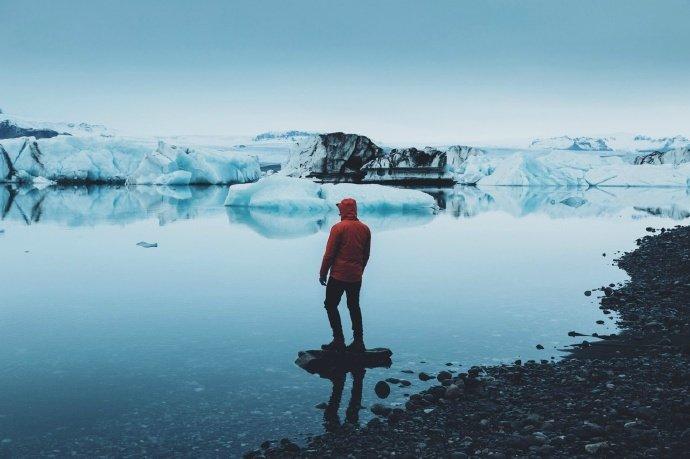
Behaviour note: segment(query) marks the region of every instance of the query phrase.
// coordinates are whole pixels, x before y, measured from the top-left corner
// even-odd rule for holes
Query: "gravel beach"
[[[382,456],[463,458],[468,457],[689,457],[690,447],[690,227],[677,227],[669,230],[646,228],[650,234],[637,241],[638,249],[621,256],[616,263],[630,275],[630,281],[617,289],[612,285],[601,287],[601,308],[605,313],[618,312],[620,332],[616,335],[594,337],[584,336],[581,344],[574,346],[570,356],[556,363],[543,360],[488,367],[473,367],[465,373],[453,375],[439,369],[437,385],[410,397],[404,410],[376,404],[369,408],[379,416],[363,426],[346,425],[340,430],[311,438],[304,448],[287,439],[276,442],[266,442],[257,450],[247,453],[247,457],[365,457]]]

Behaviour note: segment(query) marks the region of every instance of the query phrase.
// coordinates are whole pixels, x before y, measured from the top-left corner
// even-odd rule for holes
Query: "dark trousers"
[[[346,294],[347,304],[349,311],[352,324],[353,336],[356,339],[363,339],[363,329],[361,312],[359,302],[359,298],[361,286],[361,282],[346,282],[335,279],[331,277],[328,281],[326,289],[326,296],[324,304],[333,333],[334,340],[344,340],[340,315],[338,311],[338,306],[344,292]]]

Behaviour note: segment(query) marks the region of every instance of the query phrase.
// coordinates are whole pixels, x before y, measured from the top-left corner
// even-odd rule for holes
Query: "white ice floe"
[[[357,200],[359,211],[398,212],[431,210],[435,208],[435,201],[431,196],[418,190],[394,188],[380,185],[334,184],[320,184],[304,179],[276,176],[270,176],[262,179],[256,183],[231,186],[225,202],[226,206],[268,209],[281,212],[327,212],[336,209],[336,203],[347,197]]]
[[[192,149],[158,142],[111,137],[98,137],[57,136],[52,138],[36,139],[29,137],[1,140],[0,145],[0,181],[14,181],[44,183],[48,180],[58,182],[151,184],[164,185],[214,184],[243,183],[256,180],[260,177],[260,165],[255,157],[239,153]]]

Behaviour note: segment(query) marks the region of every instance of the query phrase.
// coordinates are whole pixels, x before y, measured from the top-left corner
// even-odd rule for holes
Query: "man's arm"
[[[326,279],[329,271],[333,264],[339,248],[340,247],[341,237],[340,232],[334,225],[331,229],[325,251],[324,253],[320,270],[320,282],[322,285],[326,285]]]
[[[371,236],[371,232],[368,230],[367,238],[366,238],[364,246],[363,255],[363,268],[365,268],[368,262],[370,255]]]

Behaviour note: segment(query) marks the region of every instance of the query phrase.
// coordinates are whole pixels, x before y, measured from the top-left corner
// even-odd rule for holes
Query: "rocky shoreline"
[[[379,416],[361,427],[346,424],[342,429],[312,438],[305,448],[285,439],[278,443],[265,442],[260,449],[247,453],[247,457],[365,457],[382,456],[463,458],[468,457],[687,457],[690,448],[690,227],[677,227],[638,239],[638,248],[620,257],[616,263],[630,275],[630,281],[619,288],[602,287],[601,310],[618,312],[621,331],[595,342],[585,340],[575,347],[570,357],[554,364],[545,360],[488,367],[474,367],[458,376],[442,370],[437,376],[439,384],[409,398],[405,410],[376,404],[370,408]]]

